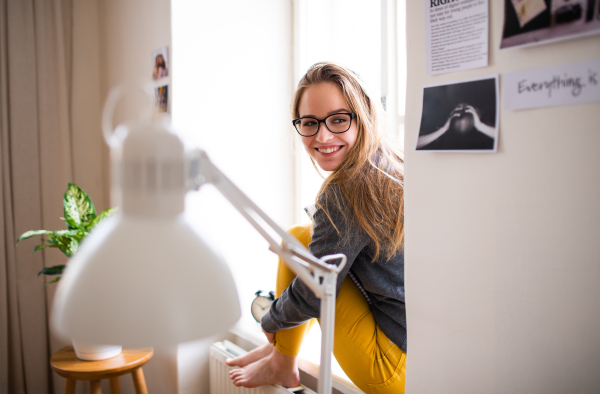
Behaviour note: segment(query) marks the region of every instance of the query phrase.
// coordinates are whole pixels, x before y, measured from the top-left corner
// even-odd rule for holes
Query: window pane
[[[398,115],[402,117],[405,116],[406,96],[407,63],[406,48],[406,0],[397,0],[397,36],[398,50],[397,48],[398,56]],[[402,128],[402,136],[403,134],[403,126]]]
[[[280,0],[263,0],[255,2],[246,0],[216,1],[179,1],[172,1],[173,85],[173,122],[179,133],[192,146],[202,147],[220,169],[277,223],[286,228],[293,224],[293,153],[291,147],[294,135],[289,109],[293,79],[291,63],[292,53],[291,4]],[[207,240],[223,255],[232,268],[242,304],[243,318],[251,322],[250,305],[256,291],[274,289],[277,263],[277,256],[268,250],[268,244],[215,188],[207,185],[198,192],[186,195],[187,214],[195,227],[203,231]]]
[[[304,59],[300,59],[299,67],[302,75],[310,65],[320,61],[333,61],[348,67],[361,76],[376,97],[380,97],[381,51],[381,10],[379,1],[367,0],[306,0],[306,7],[305,20],[300,22],[306,25],[306,36],[301,38],[306,49]]]
[[[371,95],[379,101],[381,93],[381,1],[365,0],[299,0],[296,9],[295,21],[298,25],[295,40],[295,50],[296,84],[310,66],[316,62],[327,61],[336,62],[351,69],[362,77]],[[297,180],[296,216],[298,221],[304,221],[308,219],[303,210],[304,207],[313,203],[323,180],[315,170],[299,139],[298,141],[296,176]]]

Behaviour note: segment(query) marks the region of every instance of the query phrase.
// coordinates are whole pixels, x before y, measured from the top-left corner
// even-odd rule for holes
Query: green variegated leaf
[[[103,220],[107,218],[112,216],[118,212],[118,208],[114,207],[116,208],[109,208],[105,210],[99,215],[93,218],[87,230],[90,231],[98,224]]]
[[[18,244],[19,241],[27,239],[37,235],[48,235],[53,233],[52,231],[44,230],[32,230],[24,233],[18,238],[16,243]]]
[[[69,257],[71,257],[67,254],[70,253],[70,244],[71,240],[66,240],[63,238],[58,238],[51,236],[45,241],[52,245],[60,249],[63,253]]]
[[[56,244],[65,246],[69,244],[77,235],[79,231],[77,230],[61,230],[52,232],[49,236],[48,242],[52,244]]]
[[[60,245],[60,239],[55,239],[51,234],[50,237],[48,239],[44,239],[44,241],[50,244],[55,245]]]
[[[63,252],[64,255],[70,258],[74,255],[73,254],[70,248],[66,247],[59,247],[59,251],[60,249],[62,253]]]
[[[72,219],[69,219],[61,217],[60,219],[66,222],[69,230],[77,230],[86,231],[83,227]]]
[[[69,182],[67,190],[63,196],[64,214],[65,219],[71,219],[76,223],[85,227],[96,215],[94,206],[88,195],[76,185]]]
[[[60,276],[58,277],[57,277],[50,281],[45,283],[44,286],[47,286],[49,284],[58,282],[61,278]]]
[[[32,254],[39,250],[47,248],[59,248],[59,246],[54,244],[47,244],[43,245],[37,245],[34,249],[32,253]]]
[[[69,248],[69,253],[64,252],[68,257],[72,257],[77,251],[80,244],[78,240],[73,239],[70,243]]]
[[[78,242],[80,242],[86,237],[88,233],[85,231],[77,229],[73,230],[68,230],[66,231],[68,232],[55,235],[59,237],[65,242],[68,242],[65,240],[74,240]],[[53,232],[56,233],[60,233],[58,232]]]
[[[61,275],[66,267],[66,265],[55,265],[57,266],[48,267],[44,267],[38,274],[38,276],[42,274],[47,275]]]
[[[81,231],[77,229],[72,229],[74,230],[63,230],[53,231],[52,234],[53,236],[58,237],[70,237],[75,236]]]
[[[63,238],[57,238],[50,235],[50,237],[46,240],[45,241],[53,247],[55,247],[62,251],[67,257],[72,257],[70,256],[69,256],[70,250],[70,241],[66,242]]]
[[[80,241],[76,238],[79,232],[78,230],[60,230],[58,231],[54,231],[49,237],[48,242],[54,245],[58,245],[59,249],[66,255],[71,258],[76,251],[77,251]]]
[[[85,233],[81,231],[77,233],[77,234],[73,236],[73,239],[79,243],[81,243],[85,237],[86,237],[88,233],[86,231]]]

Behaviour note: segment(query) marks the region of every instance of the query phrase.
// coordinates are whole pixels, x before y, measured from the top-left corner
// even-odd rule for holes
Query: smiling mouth
[[[327,154],[335,152],[341,149],[343,147],[341,146],[335,146],[337,147],[321,148],[315,148],[321,153]]]

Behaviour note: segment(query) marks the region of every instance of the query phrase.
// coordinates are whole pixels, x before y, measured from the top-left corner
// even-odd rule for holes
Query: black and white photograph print
[[[416,150],[421,151],[472,152],[495,152],[497,148],[499,111],[498,82],[498,75],[481,78],[424,86],[423,95],[423,108],[419,135],[417,142]]]
[[[160,79],[169,75],[168,49],[168,46],[164,46],[152,52],[153,66],[153,74],[152,76],[154,80]]]

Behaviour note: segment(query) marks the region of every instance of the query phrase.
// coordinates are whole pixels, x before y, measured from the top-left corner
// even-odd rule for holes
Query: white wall
[[[74,1],[73,18],[73,116],[72,120],[75,151],[75,179],[92,197],[98,208],[109,207],[108,195],[109,183],[107,149],[100,129],[100,113],[109,89],[116,84],[140,78],[150,79],[152,70],[152,52],[162,46],[171,44],[170,0],[164,0],[91,0],[93,1]],[[157,349],[153,357],[144,368],[145,378],[150,392],[163,393],[178,393],[177,347],[169,349]],[[130,100],[125,100],[116,113],[115,124],[138,117],[137,108]],[[124,376],[120,379],[123,393],[135,393],[131,376]],[[86,385],[79,383],[78,392],[87,392]],[[109,392],[108,381],[103,381],[103,392]]]
[[[501,36],[504,0],[490,0],[490,66],[485,68],[430,77],[425,75],[424,7],[421,1],[407,1],[408,81],[406,120],[406,281],[409,342],[406,393],[592,393],[600,388],[600,309],[597,304],[600,299],[600,263],[596,247],[600,233],[600,154],[600,103],[596,103],[512,112],[501,109],[499,151],[495,154],[472,154],[415,152],[422,102],[422,85],[465,78],[574,62],[600,57],[600,37],[596,36],[522,49],[498,51]]]

